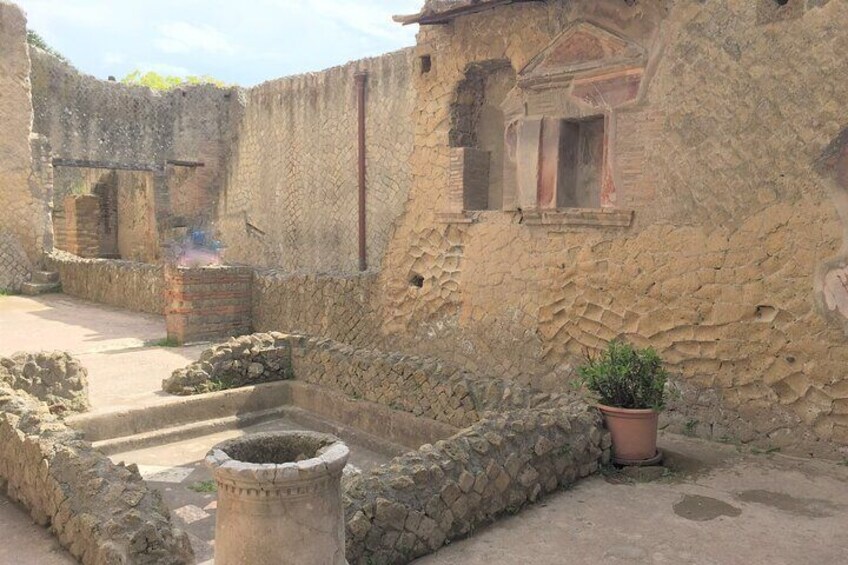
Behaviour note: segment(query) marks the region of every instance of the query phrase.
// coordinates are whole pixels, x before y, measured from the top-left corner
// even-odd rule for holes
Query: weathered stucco
[[[756,439],[773,446],[803,445],[811,453],[821,441],[848,444],[848,388],[841,369],[848,357],[840,316],[833,315],[841,295],[818,298],[813,291],[832,263],[843,243],[843,230],[834,202],[834,183],[813,170],[820,153],[848,122],[848,91],[838,78],[846,73],[845,62],[832,53],[846,40],[837,23],[848,17],[844,3],[792,2],[782,8],[773,2],[643,2],[635,6],[611,0],[516,4],[457,19],[450,25],[423,28],[415,55],[429,58],[431,71],[416,74],[415,147],[411,160],[413,184],[404,214],[398,222],[379,276],[364,302],[358,294],[328,317],[301,319],[298,313],[326,310],[325,281],[275,281],[292,300],[282,307],[264,310],[257,328],[317,332],[360,344],[357,330],[319,327],[329,319],[343,320],[350,312],[369,312],[362,329],[371,342],[443,357],[475,370],[501,373],[549,390],[568,386],[583,354],[617,336],[657,348],[678,376],[683,396],[668,415],[672,426],[718,439]],[[439,213],[450,208],[451,131],[467,68],[491,61],[507,61],[517,74],[578,20],[612,31],[645,50],[645,71],[638,97],[613,111],[586,105],[592,96],[553,105],[556,116],[609,114],[612,195],[607,195],[609,210],[635,211],[632,228],[536,222],[528,213],[491,211],[453,218]],[[545,112],[551,102],[529,94],[524,112]],[[275,285],[269,281],[256,292],[268,297]],[[371,337],[376,322],[381,337]]]
[[[159,94],[147,88],[100,80],[82,73],[47,53],[32,49],[32,98],[34,110],[34,131],[50,140],[53,158],[79,165],[97,164],[99,168],[58,165],[54,171],[57,208],[68,194],[92,191],[113,169],[109,167],[137,169],[136,172],[120,171],[115,198],[123,209],[123,224],[130,224],[123,230],[121,258],[154,262],[160,258],[159,246],[183,235],[185,228],[213,228],[216,208],[224,188],[229,154],[241,115],[241,105],[237,89],[206,85],[181,88]],[[202,163],[201,167],[175,166],[168,161]],[[144,198],[139,198],[139,186],[145,184]],[[155,254],[149,240],[155,236]]]
[[[226,196],[219,211],[222,241],[228,246],[227,260],[282,268],[288,271],[329,272],[356,272],[358,265],[357,107],[355,73],[367,72],[366,124],[367,170],[367,247],[370,267],[378,267],[392,232],[394,221],[403,209],[411,182],[408,159],[412,149],[412,113],[415,97],[412,88],[413,61],[411,49],[356,62],[326,71],[271,81],[246,91],[244,118],[240,125]]]
[[[38,259],[43,248],[52,244],[52,232],[49,227],[49,187],[39,181],[34,172],[31,141],[33,114],[30,83],[30,62],[26,37],[26,18],[17,7],[4,1],[0,1],[0,118],[0,290],[18,291],[22,283],[27,281],[33,265]]]
[[[296,331],[355,344],[436,356],[475,372],[499,375],[549,391],[569,386],[582,355],[617,337],[656,347],[669,363],[682,394],[668,415],[669,426],[717,439],[732,438],[815,452],[848,445],[848,383],[844,376],[848,297],[845,288],[846,178],[844,131],[848,123],[848,62],[839,56],[848,41],[839,24],[848,18],[846,3],[811,0],[691,3],[680,0],[551,0],[515,3],[453,18],[449,25],[423,26],[416,48],[314,74],[278,80],[244,91],[193,89],[162,95],[84,79],[37,53],[34,71],[36,130],[48,136],[57,156],[68,158],[129,159],[202,158],[212,163],[205,187],[220,197],[214,210],[228,260],[273,269],[256,273],[253,292],[253,326],[259,331]],[[544,117],[560,128],[586,128],[589,150],[580,149],[581,171],[589,180],[569,200],[551,192],[548,180],[564,173],[538,155],[529,160],[523,137],[548,131]],[[351,276],[357,267],[356,94],[354,74],[368,71],[368,245],[370,276]],[[172,217],[187,215],[207,203],[189,188],[169,194]],[[98,289],[89,296],[114,296],[84,270],[65,268]],[[136,103],[140,108],[110,131],[111,115]],[[103,101],[86,124],[86,97]],[[562,211],[567,202],[583,202],[601,208]],[[140,145],[124,144],[130,132],[139,132]],[[198,139],[214,140],[209,159]],[[92,149],[101,135],[108,140],[102,153]],[[62,105],[71,105],[74,120],[62,118]],[[161,230],[162,197],[157,188],[156,205]],[[173,187],[183,186],[183,175],[173,173]],[[152,293],[139,289],[147,309]],[[537,170],[547,175],[537,187]]]
[[[432,56],[432,72],[415,78],[419,97],[411,198],[388,252],[381,277],[384,331],[420,351],[437,352],[472,366],[503,372],[545,388],[566,387],[575,360],[615,336],[658,348],[681,379],[701,390],[714,390],[724,407],[752,422],[757,436],[780,446],[803,437],[848,444],[848,386],[842,370],[848,356],[842,329],[827,322],[816,308],[812,290],[819,263],[836,254],[842,243],[842,231],[827,184],[812,170],[813,161],[848,121],[845,60],[834,55],[846,39],[838,24],[848,16],[844,2],[779,7],[773,2],[643,2],[631,7],[616,1],[558,1],[507,6],[422,31],[417,54]],[[632,229],[523,225],[520,214],[487,213],[475,224],[439,225],[437,214],[444,202],[449,170],[448,127],[455,88],[472,62],[506,59],[517,72],[579,18],[602,25],[642,45],[650,56],[642,101],[614,112],[613,146],[618,208],[636,210]],[[707,435],[733,437],[716,411],[694,419]],[[422,289],[408,284],[412,272],[424,279]]]

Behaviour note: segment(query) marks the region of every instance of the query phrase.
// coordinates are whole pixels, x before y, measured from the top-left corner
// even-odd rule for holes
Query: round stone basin
[[[254,472],[266,470],[279,466],[289,469],[296,468],[300,470],[316,471],[326,466],[326,471],[331,472],[340,465],[342,471],[349,456],[349,450],[345,444],[332,435],[309,432],[281,432],[256,434],[227,441],[213,448],[207,458],[207,462],[214,470],[218,467],[232,469],[248,469]]]
[[[218,490],[215,561],[219,565],[251,563],[251,565],[321,563],[332,565],[345,563],[344,517],[342,505],[341,478],[349,456],[349,448],[334,436],[311,432],[282,432],[250,435],[225,442],[212,449],[205,460],[213,471]]]

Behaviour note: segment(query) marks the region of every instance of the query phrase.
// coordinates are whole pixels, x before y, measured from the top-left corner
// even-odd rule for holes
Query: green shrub
[[[617,408],[634,409],[653,409],[658,411],[664,409],[665,391],[668,375],[663,366],[663,361],[653,348],[637,349],[628,343],[616,340],[610,343],[605,351],[596,356],[587,356],[587,362],[578,369],[580,382],[594,394],[602,404]]]
[[[209,76],[188,76],[184,77],[168,75],[162,75],[153,71],[143,72],[139,70],[134,70],[120,81],[124,84],[147,87],[157,91],[166,91],[183,86],[187,86],[209,84],[221,87],[228,86],[223,82]]]

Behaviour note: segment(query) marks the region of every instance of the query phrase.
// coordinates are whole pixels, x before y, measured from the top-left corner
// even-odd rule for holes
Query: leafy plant
[[[38,48],[52,55],[62,61],[67,63],[68,61],[64,56],[49,45],[37,32],[28,29],[27,34],[27,40],[30,45]]]
[[[214,480],[210,480],[208,481],[198,482],[188,487],[190,491],[191,490],[198,493],[213,493],[217,492],[217,486]]]
[[[151,344],[153,347],[170,348],[177,348],[181,347],[177,341],[170,338],[165,338],[160,340],[156,341]]]
[[[130,85],[144,86],[157,91],[166,91],[186,85],[195,85],[210,84],[218,86],[227,86],[225,83],[210,76],[192,76],[182,77],[170,75],[164,75],[151,71],[143,73],[141,70],[135,70],[122,79],[122,83]]]
[[[578,369],[581,383],[596,396],[601,403],[613,407],[628,409],[647,409],[662,410],[665,405],[665,389],[668,377],[661,358],[653,348],[637,349],[627,342],[617,340],[610,343],[606,350],[595,356],[587,354],[587,362]]]

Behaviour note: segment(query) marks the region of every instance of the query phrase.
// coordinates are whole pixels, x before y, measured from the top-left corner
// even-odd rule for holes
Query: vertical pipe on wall
[[[366,89],[368,76],[367,72],[358,72],[355,76],[357,91],[358,115],[358,176],[359,198],[359,271],[366,271],[368,267],[367,262],[366,207]]]

